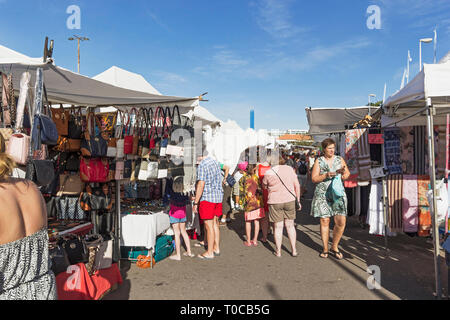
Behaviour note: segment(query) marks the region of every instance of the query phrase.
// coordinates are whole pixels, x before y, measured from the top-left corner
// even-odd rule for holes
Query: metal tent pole
[[[385,245],[385,249],[388,250],[388,242],[387,221],[387,193],[386,176],[382,176],[382,190],[383,208],[384,226],[385,234],[384,239]],[[382,166],[384,169],[386,164],[385,161],[385,146],[383,142],[382,149]]]
[[[434,124],[433,115],[434,109],[430,97],[427,100],[428,113],[427,114],[428,139],[429,164],[429,170],[432,194],[432,203],[430,203],[430,211],[432,219],[433,227],[434,260],[435,274],[436,295],[438,300],[440,300],[442,295],[441,281],[440,274],[440,268],[439,259],[440,255],[439,232],[439,228],[437,220],[437,212],[436,189],[435,159],[434,146]]]
[[[116,249],[118,253],[119,257],[118,265],[120,271],[121,265],[121,255],[120,251],[121,223],[121,214],[120,210],[121,208],[120,203],[121,205],[120,190],[120,180],[116,180],[116,202],[115,200],[116,206],[116,223],[115,227],[116,237]]]

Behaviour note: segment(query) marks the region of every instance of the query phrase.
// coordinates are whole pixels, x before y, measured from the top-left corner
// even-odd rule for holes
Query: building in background
[[[292,129],[284,130],[276,129],[272,129],[267,131],[268,135],[278,138],[281,136],[286,135],[302,135],[307,134],[308,130]]]

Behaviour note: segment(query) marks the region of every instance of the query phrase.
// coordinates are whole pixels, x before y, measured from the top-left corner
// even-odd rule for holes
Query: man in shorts
[[[207,248],[206,252],[197,256],[201,259],[212,259],[216,256],[220,256],[220,250],[219,246],[220,242],[220,235],[218,218],[222,215],[222,208],[223,194],[222,181],[223,179],[220,166],[218,162],[210,157],[204,156],[199,158],[200,162],[197,171],[197,184],[193,212],[198,213],[200,218],[204,221],[206,234]]]

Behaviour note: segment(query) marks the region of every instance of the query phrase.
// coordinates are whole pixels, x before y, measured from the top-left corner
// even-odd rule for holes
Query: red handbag
[[[135,115],[135,117],[137,117],[136,110],[134,107],[131,112],[128,115],[128,120],[125,134],[124,143],[124,154],[133,154],[134,149],[136,149],[136,154],[137,152],[137,145],[135,142],[135,138],[136,136],[133,131],[133,133],[131,133],[131,126],[132,128],[131,122],[131,118],[133,111]],[[134,120],[137,121],[137,119]]]
[[[83,182],[88,183],[104,183],[108,181],[109,171],[109,165],[108,160],[103,160],[99,158],[94,158],[88,159],[82,157],[80,161],[80,177]]]

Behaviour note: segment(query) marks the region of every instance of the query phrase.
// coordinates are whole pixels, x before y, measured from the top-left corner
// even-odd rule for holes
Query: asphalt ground
[[[183,256],[181,261],[164,260],[156,264],[153,269],[141,269],[126,260],[121,260],[121,270],[124,282],[114,291],[105,296],[103,300],[349,300],[363,300],[434,299],[435,286],[433,248],[431,240],[400,234],[396,237],[388,238],[388,249],[385,248],[385,238],[369,234],[368,230],[361,227],[356,217],[349,217],[340,246],[345,258],[339,261],[331,256],[326,260],[319,257],[322,248],[319,225],[319,220],[309,216],[311,200],[302,200],[302,211],[297,214],[296,220],[298,257],[291,257],[290,246],[286,233],[283,238],[282,257],[277,259],[273,254],[275,246],[271,235],[267,244],[259,243],[258,247],[247,247],[243,245],[245,230],[243,213],[233,213],[231,223],[221,228],[221,255],[211,260],[203,260]],[[367,270],[368,266],[378,266],[380,271],[380,282],[381,288],[369,289],[366,283],[370,275]],[[448,294],[447,268],[443,260],[441,267],[443,293]],[[198,254],[203,252],[203,248],[194,247],[195,240],[191,240],[192,252]],[[309,190],[305,198],[312,198],[313,185],[308,181]]]

